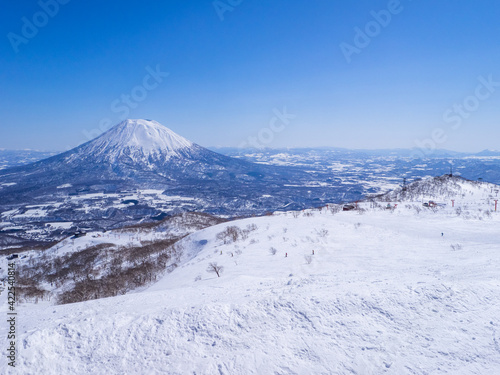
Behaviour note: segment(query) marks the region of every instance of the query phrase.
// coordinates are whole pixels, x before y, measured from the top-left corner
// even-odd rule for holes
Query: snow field
[[[184,258],[176,270],[145,291],[118,297],[61,306],[19,305],[19,367],[12,374],[284,374],[494,374],[500,372],[500,251],[499,214],[494,212],[486,219],[466,219],[447,207],[439,211],[406,209],[401,203],[396,210],[374,210],[332,213],[327,210],[280,214],[225,223],[196,232],[182,240]],[[228,227],[251,228],[247,238],[225,244],[216,236]],[[220,278],[205,270],[211,261],[225,267]],[[272,247],[276,249],[275,256],[268,250]]]

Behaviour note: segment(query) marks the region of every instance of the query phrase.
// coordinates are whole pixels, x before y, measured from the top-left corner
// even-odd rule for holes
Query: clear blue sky
[[[500,148],[500,84],[487,87],[478,78],[500,82],[500,4],[497,0],[471,1],[401,0],[399,5],[387,0],[334,1],[330,0],[290,1],[220,0],[217,11],[212,0],[144,1],[59,0],[66,4],[48,8],[53,14],[48,16],[37,1],[3,1],[0,19],[0,148],[62,150],[78,145],[97,132],[103,118],[117,124],[124,117],[154,119],[189,139],[204,146],[238,146],[251,137],[267,147],[328,146],[355,148],[408,148],[416,146],[416,141],[428,146],[464,151]],[[273,121],[275,109],[284,109],[296,116],[286,122]],[[169,77],[148,78],[147,66],[154,70],[158,68]],[[366,47],[366,39],[355,40],[357,28],[372,35]],[[39,24],[37,35],[24,25],[26,20]],[[138,100],[124,104],[122,95],[133,94]],[[347,58],[343,50],[347,45],[358,49]],[[385,16],[376,21],[371,11],[384,11]],[[453,104],[466,105],[460,110]],[[41,0],[49,4],[56,0]]]

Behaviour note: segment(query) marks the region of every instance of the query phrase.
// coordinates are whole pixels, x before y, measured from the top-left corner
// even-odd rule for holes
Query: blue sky
[[[125,117],[154,119],[189,139],[204,146],[237,146],[254,143],[268,147],[303,147],[326,146],[357,148],[402,148],[421,147],[426,152],[436,147],[468,152],[500,148],[499,104],[500,98],[500,8],[498,1],[365,0],[355,1],[257,1],[253,0],[189,1],[99,1],[57,0],[40,1],[4,2],[0,25],[0,148],[62,150],[78,145]]]

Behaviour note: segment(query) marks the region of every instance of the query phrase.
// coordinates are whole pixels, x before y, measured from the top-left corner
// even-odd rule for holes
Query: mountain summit
[[[159,175],[172,177],[173,168],[179,168],[184,169],[188,165],[194,163],[210,164],[227,163],[230,158],[217,154],[198,145],[177,134],[168,128],[153,120],[135,119],[128,119],[118,124],[98,137],[59,156],[64,158],[64,166],[72,165],[78,168],[82,168],[81,162],[85,161],[85,168],[91,165],[106,169],[119,177],[130,176],[134,175],[136,177],[144,172],[156,172],[155,176],[146,177],[147,182],[154,183]]]
[[[92,141],[84,145],[81,150],[88,155],[91,154],[95,156],[104,155],[108,161],[116,161],[118,157],[122,155],[135,156],[141,155],[146,157],[151,156],[180,156],[177,151],[193,147],[193,143],[155,121],[139,119],[129,119],[120,123]]]
[[[156,121],[139,119],[128,119],[118,124],[98,137],[62,154],[28,165],[10,170],[9,178],[15,178],[15,182],[19,185],[19,177],[28,177],[36,187],[42,181],[50,187],[65,180],[64,184],[79,185],[100,185],[109,183],[123,185],[124,179],[129,181],[125,184],[143,183],[151,187],[159,187],[175,180],[181,180],[185,177],[198,178],[206,172],[215,169],[221,171],[232,170],[236,167],[252,168],[253,164],[224,156],[208,150],[184,138]],[[33,180],[33,176],[37,176],[37,181]]]

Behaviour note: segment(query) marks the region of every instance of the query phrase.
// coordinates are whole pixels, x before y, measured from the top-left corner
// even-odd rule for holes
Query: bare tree
[[[242,230],[239,227],[235,226],[229,226],[223,231],[217,234],[217,239],[222,240],[224,244],[227,244],[238,241],[244,234]]]
[[[317,232],[320,237],[326,237],[328,234],[329,233],[328,230],[327,230],[323,228],[323,230],[322,228],[319,232],[318,230]]]
[[[223,266],[219,266],[217,263],[213,262],[211,263],[210,263],[207,269],[207,272],[214,273],[216,273],[219,278],[220,276],[220,275],[223,271]]]

